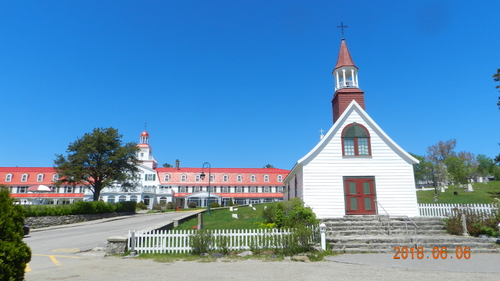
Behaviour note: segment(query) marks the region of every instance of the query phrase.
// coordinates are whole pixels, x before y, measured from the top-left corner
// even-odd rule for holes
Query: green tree
[[[478,175],[485,177],[484,176],[494,175],[495,167],[495,165],[494,160],[484,155],[480,154],[476,157],[477,165],[477,169]]]
[[[172,165],[168,163],[164,163],[163,166],[163,167],[168,168],[172,167]]]
[[[268,164],[263,167],[264,168],[275,168],[273,165],[269,164]]]
[[[54,161],[55,169],[59,175],[59,179],[55,185],[67,184],[74,185],[83,185],[90,189],[93,193],[93,200],[98,201],[101,190],[106,187],[116,183],[120,184],[125,189],[133,189],[137,183],[138,175],[138,167],[139,161],[137,157],[138,148],[134,142],[123,144],[121,140],[122,137],[115,128],[95,128],[92,133],[86,133],[83,137],[78,139],[69,145],[67,151],[68,156],[57,155]]]
[[[427,161],[425,157],[416,155],[411,153],[410,153],[413,157],[420,161],[418,164],[413,165],[415,181],[417,182],[421,182],[427,180],[428,177],[432,170],[432,168],[433,164],[431,162]]]
[[[456,183],[464,184],[467,183],[467,176],[466,167],[464,161],[464,160],[454,156],[453,156],[446,158],[445,163],[448,171],[453,181]]]
[[[20,281],[24,280],[24,276],[26,265],[31,259],[31,250],[23,241],[24,232],[23,228],[24,218],[24,209],[19,205],[14,205],[14,201],[10,196],[9,187],[0,184],[0,271],[0,280],[4,281]]]

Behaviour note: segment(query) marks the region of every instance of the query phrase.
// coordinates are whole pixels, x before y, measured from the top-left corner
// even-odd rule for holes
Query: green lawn
[[[268,203],[253,205],[256,209],[254,211],[252,207],[244,206],[235,206],[234,209],[239,209],[230,213],[229,208],[215,210],[211,209],[211,214],[203,213],[203,223],[205,229],[259,229],[259,223],[263,222],[262,213],[264,206],[276,205],[278,203]],[[198,225],[198,220],[195,218],[179,225],[175,230],[189,230]],[[231,218],[233,213],[238,215],[238,219]]]
[[[500,181],[492,181],[487,184],[477,183],[473,185],[473,192],[466,192],[465,189],[455,186],[451,186],[442,193],[438,189],[438,193],[437,195],[439,199],[438,203],[472,204],[487,204],[492,203],[494,197],[500,197]],[[417,199],[419,203],[434,203],[434,190],[424,191],[419,190],[417,193]],[[454,195],[454,191],[458,193],[458,195]],[[496,193],[496,196],[492,195]]]

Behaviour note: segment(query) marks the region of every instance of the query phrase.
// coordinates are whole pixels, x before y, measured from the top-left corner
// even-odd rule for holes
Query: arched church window
[[[352,123],[344,128],[342,135],[343,156],[370,156],[371,154],[370,136],[366,128],[362,125],[356,123]]]

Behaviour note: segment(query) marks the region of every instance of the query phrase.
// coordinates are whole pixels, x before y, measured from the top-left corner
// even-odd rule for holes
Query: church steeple
[[[157,167],[157,162],[153,156],[152,155],[152,149],[149,144],[149,135],[147,131],[145,129],[140,135],[140,142],[137,146],[139,147],[138,158],[142,163],[142,165],[143,165],[152,169],[153,169]]]
[[[342,38],[340,49],[336,65],[332,73],[334,77],[335,91],[332,102],[333,118],[334,123],[340,116],[351,102],[354,100],[364,109],[364,92],[359,89],[358,73],[358,69],[354,63],[346,44],[344,38]]]

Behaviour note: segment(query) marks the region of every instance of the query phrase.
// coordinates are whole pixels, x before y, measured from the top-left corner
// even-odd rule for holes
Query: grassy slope
[[[238,211],[229,212],[229,208],[216,210],[211,210],[211,214],[207,216],[206,211],[203,215],[204,229],[259,229],[259,223],[263,222],[262,213],[264,206],[272,205],[277,203],[267,203],[263,204],[253,205],[257,210],[253,210],[251,207],[245,206],[246,207],[238,206],[233,207]],[[198,225],[197,217],[182,224],[175,228],[177,230],[189,230]],[[238,219],[232,218],[232,214],[238,214]]]
[[[459,188],[455,186],[451,186],[442,193],[438,190],[438,195],[439,201],[436,203],[445,203],[468,204],[488,204],[492,202],[494,198],[491,193],[495,193],[500,194],[500,181],[492,181],[487,184],[477,183],[473,185],[474,192],[465,192],[463,188]],[[434,190],[426,191],[422,191],[420,189],[417,193],[418,203],[434,203]],[[459,195],[454,195],[455,190]]]

